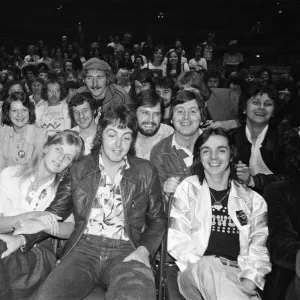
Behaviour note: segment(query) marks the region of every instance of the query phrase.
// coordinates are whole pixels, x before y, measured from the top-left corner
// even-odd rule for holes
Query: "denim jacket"
[[[176,147],[172,146],[172,141],[174,134],[170,135],[170,136],[165,138],[156,145],[152,149],[150,157],[150,161],[153,162],[158,170],[160,181],[162,186],[168,178],[172,177],[179,176],[181,180],[192,174],[190,168],[187,168],[185,163],[179,152]]]

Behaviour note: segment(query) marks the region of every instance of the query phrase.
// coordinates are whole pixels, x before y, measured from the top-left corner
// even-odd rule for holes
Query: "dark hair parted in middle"
[[[231,179],[236,181],[240,182],[237,176],[236,172],[236,168],[235,164],[237,163],[237,150],[232,142],[228,133],[225,129],[220,127],[218,128],[210,128],[204,131],[197,139],[194,145],[194,149],[193,154],[194,155],[193,162],[191,169],[191,173],[194,175],[197,175],[200,183],[203,184],[205,177],[204,167],[201,161],[201,157],[200,152],[202,146],[208,141],[209,137],[214,136],[221,136],[227,139],[230,150],[230,160],[229,164],[230,172],[228,182],[228,186],[230,186]]]
[[[31,124],[35,123],[36,120],[35,109],[34,103],[30,101],[29,97],[26,93],[20,92],[15,92],[8,96],[8,97],[4,102],[2,108],[2,124],[10,126],[13,126],[13,122],[12,124],[9,114],[12,101],[19,101],[21,102],[23,106],[27,108],[29,112],[29,119],[28,123]]]
[[[175,49],[171,49],[167,54],[167,61],[166,72],[168,77],[170,76],[171,68],[170,58],[172,53],[175,53],[177,55],[177,59],[176,72],[176,77],[181,73],[182,65],[182,61],[181,54],[176,52],[176,50]]]
[[[120,105],[114,106],[109,107],[105,114],[101,114],[98,123],[97,131],[94,140],[93,147],[91,151],[91,155],[98,154],[101,148],[102,144],[102,138],[103,132],[108,125],[113,125],[118,126],[119,129],[123,129],[128,128],[132,130],[132,141],[131,146],[128,153],[133,156],[135,155],[135,149],[134,147],[138,131],[138,124],[136,116],[135,110],[132,109],[125,105]]]
[[[247,115],[246,117],[245,111],[247,104],[248,100],[258,95],[266,94],[273,100],[275,108],[275,115],[278,108],[278,94],[276,89],[274,85],[270,84],[268,84],[264,85],[264,84],[258,81],[254,81],[249,84],[245,90],[241,95],[239,99],[238,112],[239,121],[241,124],[246,122]]]

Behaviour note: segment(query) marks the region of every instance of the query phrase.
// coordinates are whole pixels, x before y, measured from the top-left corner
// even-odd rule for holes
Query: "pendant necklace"
[[[24,158],[25,156],[25,151],[21,149],[18,151],[18,157],[20,158]],[[18,145],[17,148],[19,149]]]
[[[47,191],[45,187],[39,194],[37,192],[40,186],[40,181],[35,182],[34,180],[33,182],[31,182],[30,190],[31,190],[28,195],[31,200],[30,202],[35,199],[36,201],[36,202],[35,206],[33,210],[37,210],[36,209],[39,204],[39,201],[45,198],[47,194]]]
[[[230,188],[225,195],[225,196],[222,197],[221,200],[217,201],[215,197],[212,193],[210,189],[210,193],[214,200],[214,202],[212,206],[214,208],[219,211],[223,208],[223,206],[221,202],[226,198],[230,191]]]
[[[26,154],[24,150],[23,149],[24,144],[25,140],[25,138],[21,140],[23,140],[22,145],[20,148],[18,144],[17,145],[18,153],[17,153],[19,158],[24,158]]]
[[[16,144],[17,150],[18,150],[17,154],[19,158],[24,158],[26,155],[25,150],[24,152],[23,147],[25,142],[27,130],[27,126],[25,130],[24,138],[20,139],[20,142],[22,139],[22,146],[17,145],[20,144],[15,140],[14,140]]]
[[[30,186],[31,191],[29,193],[29,197],[33,199],[37,197],[37,192],[39,185],[39,181],[35,182],[32,182],[31,184],[31,188]]]

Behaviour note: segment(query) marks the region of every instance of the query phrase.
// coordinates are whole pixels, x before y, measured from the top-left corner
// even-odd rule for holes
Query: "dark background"
[[[30,0],[26,1],[14,0],[1,0],[0,9],[0,45],[6,47],[10,53],[16,45],[21,46],[21,51],[25,54],[29,44],[36,44],[40,38],[50,47],[60,42],[62,35],[67,35],[70,43],[76,39],[78,21],[81,22],[87,46],[100,35],[103,42],[107,44],[109,35],[113,35],[117,32],[122,34],[129,32],[133,35],[134,39],[139,42],[145,39],[146,34],[151,34],[155,43],[162,43],[166,45],[173,45],[175,38],[180,37],[183,42],[183,48],[189,52],[196,44],[205,40],[208,32],[215,32],[215,42],[218,47],[218,53],[225,53],[228,42],[233,39],[238,39],[240,46],[240,52],[254,63],[271,63],[289,65],[300,61],[300,0],[206,0],[158,0],[131,0],[62,0],[58,1],[42,0]],[[164,18],[158,18],[158,12],[163,12]],[[258,53],[261,58],[255,58]]]

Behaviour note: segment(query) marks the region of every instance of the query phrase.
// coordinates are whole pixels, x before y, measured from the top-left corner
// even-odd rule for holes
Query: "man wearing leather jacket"
[[[60,262],[50,274],[39,291],[36,299],[42,300],[59,299],[83,299],[96,285],[100,285],[107,290],[106,299],[155,299],[156,295],[154,279],[150,264],[156,253],[164,235],[167,224],[166,217],[163,211],[160,182],[156,168],[152,163],[134,156],[134,144],[138,130],[135,113],[125,106],[110,107],[106,114],[101,115],[91,154],[86,156],[80,161],[72,165],[69,172],[60,183],[55,199],[47,210],[65,220],[73,212],[75,219],[75,228],[70,238],[66,243],[60,255]],[[44,232],[31,235],[24,235],[26,239],[25,252],[35,244],[49,236]]]

